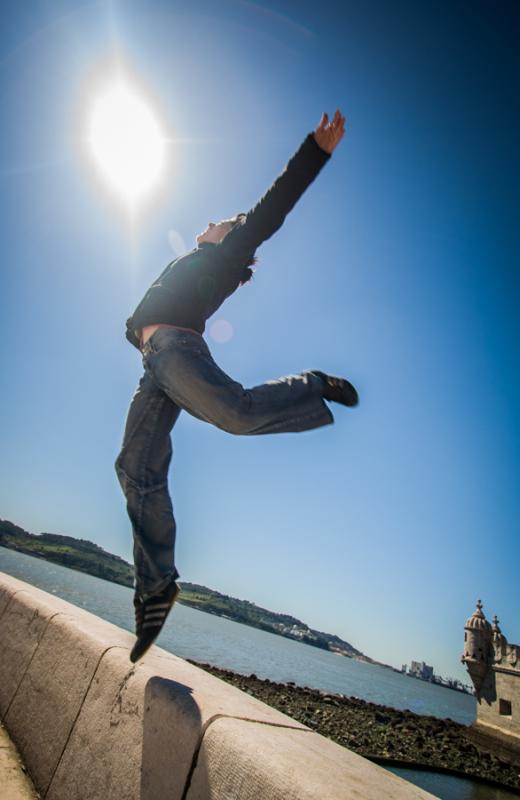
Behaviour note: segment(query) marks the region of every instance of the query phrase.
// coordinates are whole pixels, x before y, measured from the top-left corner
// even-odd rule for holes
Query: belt
[[[198,332],[193,329],[185,327],[162,323],[158,329],[163,328],[171,328],[186,331],[197,334],[199,336],[203,336]],[[151,348],[150,342],[154,334],[152,334],[146,342],[140,349],[142,354],[146,355],[152,351],[152,346]]]
[[[144,355],[148,355],[152,350],[151,346],[149,343],[149,339],[140,349],[142,354]]]

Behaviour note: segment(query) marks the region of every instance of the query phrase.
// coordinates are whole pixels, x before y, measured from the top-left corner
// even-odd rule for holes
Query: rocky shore
[[[206,664],[192,661],[196,665],[283,712],[332,740],[378,763],[430,768],[461,775],[483,779],[507,788],[520,790],[520,767],[507,762],[472,740],[470,728],[453,720],[420,715],[350,697],[297,686],[291,683],[285,684],[260,679],[255,675],[246,676]]]

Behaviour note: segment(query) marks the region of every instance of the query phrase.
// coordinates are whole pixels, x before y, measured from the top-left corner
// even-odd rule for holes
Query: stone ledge
[[[271,800],[315,800],[322,797],[349,800],[423,800],[435,797],[358,755],[311,731],[287,730],[237,719],[222,718],[213,722],[204,737],[185,800],[206,800],[210,798],[236,798],[240,800],[257,800],[262,797]]]
[[[128,659],[134,636],[73,605],[0,573],[0,646],[3,656],[0,668],[0,698],[2,714],[39,791],[48,800],[183,800],[190,779],[189,800],[245,800],[250,797],[284,800],[327,796],[327,800],[394,798],[427,800],[431,795],[324,738],[289,717],[177,657],[155,647],[135,666]]]

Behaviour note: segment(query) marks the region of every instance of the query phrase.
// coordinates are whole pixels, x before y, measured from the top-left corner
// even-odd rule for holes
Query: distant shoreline
[[[279,635],[348,657],[394,669],[391,665],[382,664],[365,655],[350,644],[335,635],[312,629],[300,620],[292,616],[268,610],[248,601],[231,597],[201,585],[180,581],[181,594],[178,602],[197,609]],[[120,557],[110,553],[91,541],[50,533],[33,534],[7,520],[0,520],[0,546],[49,561],[113,582],[133,588],[134,567]]]
[[[335,635],[312,629],[303,622],[292,616],[262,608],[251,602],[231,597],[201,585],[180,581],[181,594],[178,602],[187,606],[312,646],[358,661],[375,665],[403,674],[399,669],[369,657],[350,644]],[[51,533],[33,534],[7,520],[0,520],[0,546],[73,569],[114,583],[133,588],[134,571],[132,566],[122,558],[106,551],[91,541]],[[466,694],[471,692],[457,686],[452,686],[434,680],[426,682]]]

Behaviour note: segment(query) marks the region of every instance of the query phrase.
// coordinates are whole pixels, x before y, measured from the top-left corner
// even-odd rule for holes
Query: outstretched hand
[[[339,143],[345,132],[345,117],[341,115],[340,111],[336,110],[333,120],[329,124],[327,112],[323,113],[319,124],[314,132],[314,136],[317,143],[322,149],[330,154]]]

